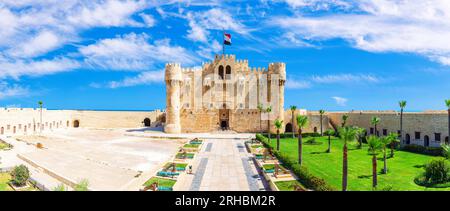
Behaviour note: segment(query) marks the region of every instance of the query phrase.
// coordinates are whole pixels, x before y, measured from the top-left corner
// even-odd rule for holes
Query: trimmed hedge
[[[318,191],[334,191],[335,189],[331,186],[323,179],[315,176],[310,173],[306,167],[300,165],[295,161],[289,159],[288,154],[280,151],[273,150],[275,156],[282,162],[284,166],[292,171],[299,179],[299,180],[306,188]],[[267,137],[257,133],[256,138],[262,142],[265,147],[273,149],[268,142]]]
[[[427,147],[419,145],[406,145],[402,147],[402,150],[410,152],[422,154],[434,156],[442,156],[443,152],[441,147]]]
[[[318,133],[302,133],[302,137],[304,138],[313,137],[320,137],[320,134]],[[292,133],[290,132],[288,133],[280,133],[280,138],[292,138]],[[276,134],[272,134],[271,132],[271,138],[275,138],[276,136]],[[264,136],[267,137],[267,133],[264,133]],[[298,137],[297,133],[296,135],[295,133],[295,137]]]

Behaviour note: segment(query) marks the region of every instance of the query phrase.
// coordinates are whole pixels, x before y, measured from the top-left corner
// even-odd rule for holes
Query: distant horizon
[[[136,110],[130,109],[88,109],[60,108],[56,108],[58,109],[52,108],[47,108],[43,107],[43,109],[50,110],[66,110],[87,111],[119,111],[140,112],[150,112],[158,110],[163,111],[165,111],[165,108],[149,109],[148,110],[144,109],[143,110],[139,109],[134,109]],[[387,109],[385,110],[369,110],[353,109],[351,110],[324,110],[327,112],[350,112],[355,111],[353,112],[362,111],[391,111],[400,112],[400,110]],[[37,107],[1,107],[0,105],[0,108],[5,109],[40,109]],[[438,111],[447,111],[447,109],[437,110],[411,110],[405,109],[404,112],[417,112]],[[320,111],[318,110],[312,110],[304,108],[299,108],[296,110],[306,109],[304,110],[311,111]],[[289,107],[285,108],[285,110],[289,110]]]

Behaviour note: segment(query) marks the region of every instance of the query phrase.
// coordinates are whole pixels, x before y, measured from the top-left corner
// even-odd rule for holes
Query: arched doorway
[[[66,127],[69,127],[70,126],[70,122],[68,120],[66,123]]]
[[[406,144],[410,144],[410,135],[408,134],[405,135],[405,140]]]
[[[74,128],[78,128],[80,123],[79,120],[74,120],[73,125]]]
[[[143,122],[145,127],[150,127],[151,125],[151,120],[149,118],[145,118]]]
[[[314,127],[313,129],[314,133],[317,133],[318,130],[317,127]]]
[[[289,124],[286,124],[285,129],[285,133],[289,133],[293,132],[292,124],[291,123],[287,123]]]
[[[228,127],[228,122],[226,120],[222,120],[220,126],[221,124],[221,129],[224,130],[226,130]]]
[[[449,144],[449,137],[447,137],[449,136],[445,137],[445,144]]]
[[[4,133],[4,127],[1,127],[0,131],[0,135],[3,135]]]
[[[27,133],[27,126],[24,126],[24,133]]]
[[[424,146],[427,147],[430,145],[429,136],[425,135],[424,138]]]
[[[16,132],[16,126],[13,126],[13,134],[17,133]]]

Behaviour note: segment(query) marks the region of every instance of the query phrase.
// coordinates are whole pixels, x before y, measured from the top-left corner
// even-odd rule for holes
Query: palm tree
[[[344,114],[342,117],[342,126],[340,127],[345,127],[348,119],[349,117],[349,115],[348,114]]]
[[[321,109],[320,111],[319,109],[320,119],[320,133],[322,137],[323,135],[323,116],[325,112],[325,110]]]
[[[283,125],[283,121],[282,121],[278,119],[274,121],[276,122],[274,123],[277,130],[277,151],[281,150],[280,149],[280,129],[281,129]]]
[[[42,117],[43,103],[42,101],[38,101],[38,103],[40,110],[40,135],[42,132]]]
[[[400,142],[398,136],[398,134],[396,133],[391,132],[386,138],[388,139],[388,144],[389,144],[391,149],[390,154],[391,159],[393,156],[394,158],[394,151],[396,144]]]
[[[262,113],[265,111],[262,104],[260,104],[262,103],[258,104],[257,108],[259,112],[260,116],[259,114],[260,120],[259,118],[260,126],[260,131],[262,131]]]
[[[339,133],[340,137],[344,142],[343,153],[343,169],[342,186],[342,190],[345,191],[347,190],[348,174],[348,142],[354,141],[357,137],[357,132],[354,128],[348,127],[343,127],[339,129]]]
[[[293,106],[290,106],[290,109],[292,113],[292,138],[295,138],[294,125],[294,114],[297,108],[295,105],[291,105]]]
[[[297,123],[298,127],[298,162],[300,165],[301,167],[302,163],[302,130],[308,123],[308,118],[309,117],[298,114],[296,118]]]
[[[404,101],[400,101],[399,104],[401,110],[400,111],[400,132],[399,137],[402,142],[403,140],[403,113],[404,109],[406,106],[407,102],[403,100]]]
[[[374,130],[376,131],[374,131],[376,136],[380,135],[378,134],[377,125],[379,124],[380,120],[380,118],[378,117],[372,117],[371,122],[372,125],[374,125]]]
[[[369,154],[372,155],[372,168],[373,184],[373,188],[376,188],[377,186],[377,155],[378,155],[380,150],[383,146],[384,145],[377,136],[369,136],[367,141],[368,149]]]
[[[358,148],[361,149],[362,147],[362,138],[365,134],[366,133],[366,129],[365,128],[355,127],[356,131],[357,129],[357,134]]]
[[[270,141],[271,136],[270,127],[270,113],[272,112],[272,108],[273,107],[269,106],[266,108],[266,112],[268,117],[268,140],[270,143],[271,139]]]
[[[329,129],[325,131],[325,135],[329,136],[328,137],[328,148],[326,152],[329,153],[331,153],[331,135],[332,137],[335,133],[336,132],[332,129]]]
[[[446,99],[448,100],[445,100],[445,103],[448,109],[448,133],[450,136],[450,99]]]
[[[387,145],[391,144],[390,143],[390,139],[386,136],[386,137],[379,138],[379,140],[382,144],[381,148],[383,153],[383,169],[382,173],[385,174],[387,174],[387,149],[386,151]]]

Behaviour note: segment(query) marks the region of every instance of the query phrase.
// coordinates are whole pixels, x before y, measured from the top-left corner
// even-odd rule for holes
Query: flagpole
[[[225,36],[225,32],[223,28],[223,30],[222,33],[223,31],[222,36],[222,46],[223,50],[222,48],[223,52],[223,56],[225,56],[225,44],[224,40]]]

